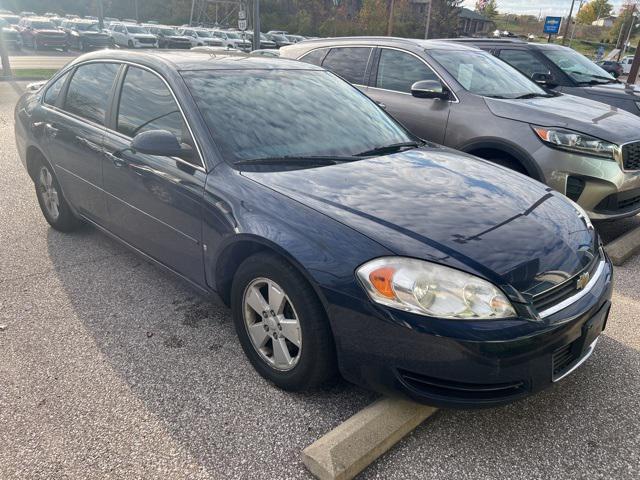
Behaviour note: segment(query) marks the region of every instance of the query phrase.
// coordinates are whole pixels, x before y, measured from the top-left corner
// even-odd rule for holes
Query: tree
[[[606,0],[593,0],[583,5],[576,15],[576,21],[581,24],[589,25],[596,20],[603,17],[609,16],[613,10],[613,6]]]
[[[458,17],[463,0],[432,0],[432,10],[429,34],[429,38],[444,38],[457,36],[459,21]]]
[[[476,10],[484,16],[490,19],[494,18],[499,14],[497,6],[496,0],[478,0],[476,4]]]

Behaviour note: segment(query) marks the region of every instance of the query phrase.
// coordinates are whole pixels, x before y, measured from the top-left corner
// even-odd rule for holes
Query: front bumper
[[[48,37],[36,36],[35,38],[37,41],[39,46],[44,47],[64,47],[68,46],[68,42],[66,37]]]
[[[640,170],[630,171],[624,171],[618,161],[576,154],[544,146],[536,152],[535,157],[548,185],[580,204],[588,213],[592,220],[613,220],[635,215],[640,213]]]
[[[539,321],[517,319],[473,322],[432,319],[390,309],[381,308],[364,299],[343,298],[335,291],[325,292],[330,303],[329,315],[336,342],[341,373],[348,381],[387,394],[400,394],[419,402],[442,407],[473,408],[502,405],[535,393],[560,380],[591,353],[589,349],[606,323],[612,291],[612,267],[607,258],[603,272],[587,295],[564,309]]]

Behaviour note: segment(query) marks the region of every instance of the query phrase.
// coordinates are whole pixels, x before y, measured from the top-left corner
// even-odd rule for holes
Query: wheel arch
[[[540,168],[532,157],[524,150],[518,146],[502,139],[494,138],[488,138],[471,142],[460,147],[461,151],[487,159],[487,154],[491,152],[500,155],[505,155],[512,158],[524,169],[528,176],[544,183],[544,176]]]
[[[37,172],[36,173],[36,169],[38,162],[45,162],[53,171],[53,167],[44,154],[38,147],[34,145],[30,145],[26,151],[26,165],[27,171],[31,179],[35,181]]]

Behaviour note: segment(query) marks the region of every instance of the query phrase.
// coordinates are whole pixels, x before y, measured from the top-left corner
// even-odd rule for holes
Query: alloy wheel
[[[53,181],[53,176],[47,167],[43,166],[40,170],[39,181],[39,187],[45,208],[53,221],[57,220],[60,214],[59,206],[60,208],[59,195]]]
[[[298,363],[302,349],[302,339],[299,318],[290,299],[282,288],[275,282],[266,278],[257,278],[248,284],[243,295],[243,314],[245,326],[252,345],[263,361],[276,370],[285,371],[293,369]]]

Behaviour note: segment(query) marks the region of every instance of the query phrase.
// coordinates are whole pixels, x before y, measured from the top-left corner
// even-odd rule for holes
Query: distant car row
[[[249,52],[253,49],[253,33],[227,29],[198,27],[161,25],[153,21],[141,25],[132,20],[121,20],[105,17],[102,30],[97,18],[86,16],[82,19],[73,15],[61,17],[49,12],[40,18],[31,12],[22,12],[18,15],[6,11],[0,12],[0,26],[5,43],[11,48],[19,49],[24,46],[38,50],[44,48],[74,48],[84,51],[96,48],[114,47],[131,48],[168,48],[221,47]],[[261,49],[276,49],[296,43],[307,38],[299,35],[292,35],[282,31],[272,31],[260,34]]]

